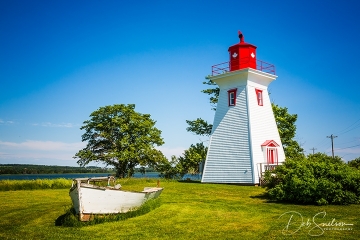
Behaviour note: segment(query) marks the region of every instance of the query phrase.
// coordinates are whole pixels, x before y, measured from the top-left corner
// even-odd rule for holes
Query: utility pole
[[[327,138],[331,138],[332,148],[332,156],[334,159],[334,150],[333,139],[337,137],[338,136],[334,136],[332,133],[329,137],[328,135]]]
[[[309,149],[313,151],[313,155],[314,153],[314,151],[317,150],[317,149],[313,147],[312,149]]]

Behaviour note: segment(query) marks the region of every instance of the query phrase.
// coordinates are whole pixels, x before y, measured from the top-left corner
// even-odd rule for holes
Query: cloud
[[[6,121],[2,119],[0,119],[0,124],[12,124],[15,122],[10,120]]]
[[[68,143],[63,142],[45,141],[41,141],[29,140],[27,141],[18,143],[14,142],[10,142],[0,141],[0,159],[5,159],[10,161],[14,159],[23,159],[24,161],[32,159],[48,159],[67,160],[71,160],[75,153],[86,146],[86,143],[82,142]]]
[[[182,155],[184,151],[187,148],[179,147],[172,148],[160,146],[155,148],[159,150],[170,160],[172,155],[174,155],[178,157],[178,156]]]
[[[82,142],[70,143],[59,142],[49,141],[39,141],[30,140],[23,142],[19,143],[11,142],[6,142],[0,141],[0,148],[3,147],[19,150],[31,150],[50,151],[69,151],[82,148],[87,144]]]
[[[2,156],[6,156],[11,154],[9,154],[4,152],[0,152],[0,159]]]
[[[78,124],[66,123],[53,123],[47,122],[44,122],[40,123],[36,123],[32,124],[33,126],[50,127],[58,127],[63,128],[61,127],[67,128],[71,128],[76,126],[80,126]]]
[[[23,160],[24,163],[28,161],[29,160],[50,159],[55,160],[72,160],[76,162],[77,161],[73,159],[74,154],[75,156],[75,152],[73,153],[67,152],[57,153],[31,152],[19,152],[15,153],[6,153],[0,154],[0,159],[8,160],[7,161],[8,163],[13,161],[11,160]]]

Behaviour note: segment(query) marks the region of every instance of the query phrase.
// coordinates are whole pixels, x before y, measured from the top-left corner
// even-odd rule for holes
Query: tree
[[[212,128],[212,124],[211,124],[204,120],[200,118],[195,119],[197,120],[186,120],[189,126],[186,130],[200,136],[210,136],[211,134]],[[218,87],[213,87],[215,88],[210,88],[202,90],[201,92],[202,92],[209,95],[210,96],[209,100],[211,105],[212,105],[212,110],[216,111],[216,106],[220,92],[220,88]],[[217,86],[217,84],[211,80],[207,77],[206,76],[207,81],[205,81],[202,83],[211,86]]]
[[[165,161],[162,163],[156,166],[156,171],[160,173],[159,176],[168,179],[179,179],[181,178],[180,173],[181,172],[180,165],[177,163],[179,162],[177,157],[173,155],[172,157],[171,155],[171,160],[169,161]]]
[[[80,166],[84,166],[93,161],[98,162],[102,162],[115,167],[117,177],[133,176],[134,168],[139,165],[144,166],[155,166],[160,162],[167,161],[162,152],[153,147],[165,144],[161,136],[161,131],[155,127],[155,121],[151,119],[149,114],[142,114],[135,111],[135,104],[130,104],[126,105],[122,104],[114,104],[116,105],[101,107],[92,113],[89,120],[84,121],[83,125],[80,129],[86,131],[82,136],[82,142],[87,141],[87,146],[75,154],[74,158],[79,160],[77,162]]]
[[[211,86],[215,86],[217,87],[205,89],[200,92],[202,92],[209,95],[210,96],[209,101],[210,99],[210,103],[212,106],[212,110],[216,110],[216,105],[218,101],[218,99],[220,92],[220,88],[216,86],[218,85],[216,83],[209,79],[209,77],[206,77],[207,81],[206,81],[202,83]]]
[[[208,147],[205,147],[203,143],[197,143],[194,145],[192,144],[188,149],[184,151],[183,155],[178,158],[178,162],[180,170],[180,174],[182,178],[186,173],[194,174],[193,175],[200,173],[199,169],[200,163],[204,161],[206,158],[207,151]]]
[[[272,103],[272,107],[274,114],[275,119],[283,146],[285,154],[287,158],[291,158],[304,155],[304,151],[301,147],[298,142],[294,140],[296,132],[296,127],[295,123],[297,119],[297,114],[292,114],[288,113],[288,109],[285,107],[281,107]],[[200,118],[195,119],[197,120],[186,120],[189,126],[186,130],[200,136],[211,136],[212,125]],[[212,110],[216,110],[216,103],[217,103],[220,91],[219,87],[202,90],[203,93],[210,95],[210,103],[212,106]],[[215,86],[216,84],[208,78],[205,78],[208,80],[202,83],[211,86]]]
[[[360,157],[356,158],[348,162],[348,165],[352,167],[356,168],[360,170]]]
[[[281,140],[284,149],[285,155],[288,158],[293,158],[304,155],[304,151],[301,147],[298,142],[294,140],[296,133],[296,127],[295,123],[297,119],[297,114],[292,114],[288,113],[288,109],[285,107],[279,107],[278,105],[272,104],[272,107],[275,119]]]
[[[196,135],[205,136],[210,136],[212,128],[212,124],[210,124],[204,120],[200,118],[196,118],[198,119],[192,121],[188,120],[185,121],[188,123],[189,127],[186,128],[187,131],[195,133]]]
[[[182,178],[185,174],[189,173],[194,175],[200,173],[199,167],[201,162],[202,162],[206,159],[207,147],[205,147],[203,143],[197,143],[196,145],[192,144],[188,149],[184,151],[183,155],[179,157],[173,156],[170,162],[164,162],[164,164],[158,166],[157,170],[160,172],[162,177],[169,178]]]

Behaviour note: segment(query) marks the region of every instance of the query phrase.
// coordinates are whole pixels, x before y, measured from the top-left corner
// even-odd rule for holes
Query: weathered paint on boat
[[[109,214],[124,213],[139,207],[149,199],[157,198],[162,192],[163,188],[157,187],[145,187],[143,192],[139,192],[123,191],[116,187],[100,187],[89,183],[91,182],[104,181],[108,181],[108,185],[115,178],[111,177],[100,177],[98,178],[82,178],[74,179],[73,185],[70,190],[69,194],[72,200],[75,211],[81,221],[88,221],[91,215],[98,214]]]

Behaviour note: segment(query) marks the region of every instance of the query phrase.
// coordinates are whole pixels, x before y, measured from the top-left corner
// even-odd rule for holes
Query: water
[[[79,173],[77,174],[20,174],[4,175],[0,175],[0,180],[24,180],[45,179],[54,179],[60,178],[71,179],[78,178],[99,177],[105,177],[109,175],[109,173]],[[150,172],[145,174],[137,173],[136,173],[132,176],[135,178],[159,178],[159,173],[155,172]],[[184,179],[190,178],[192,180],[200,180],[202,176],[198,175],[192,175],[188,174],[184,176]]]

